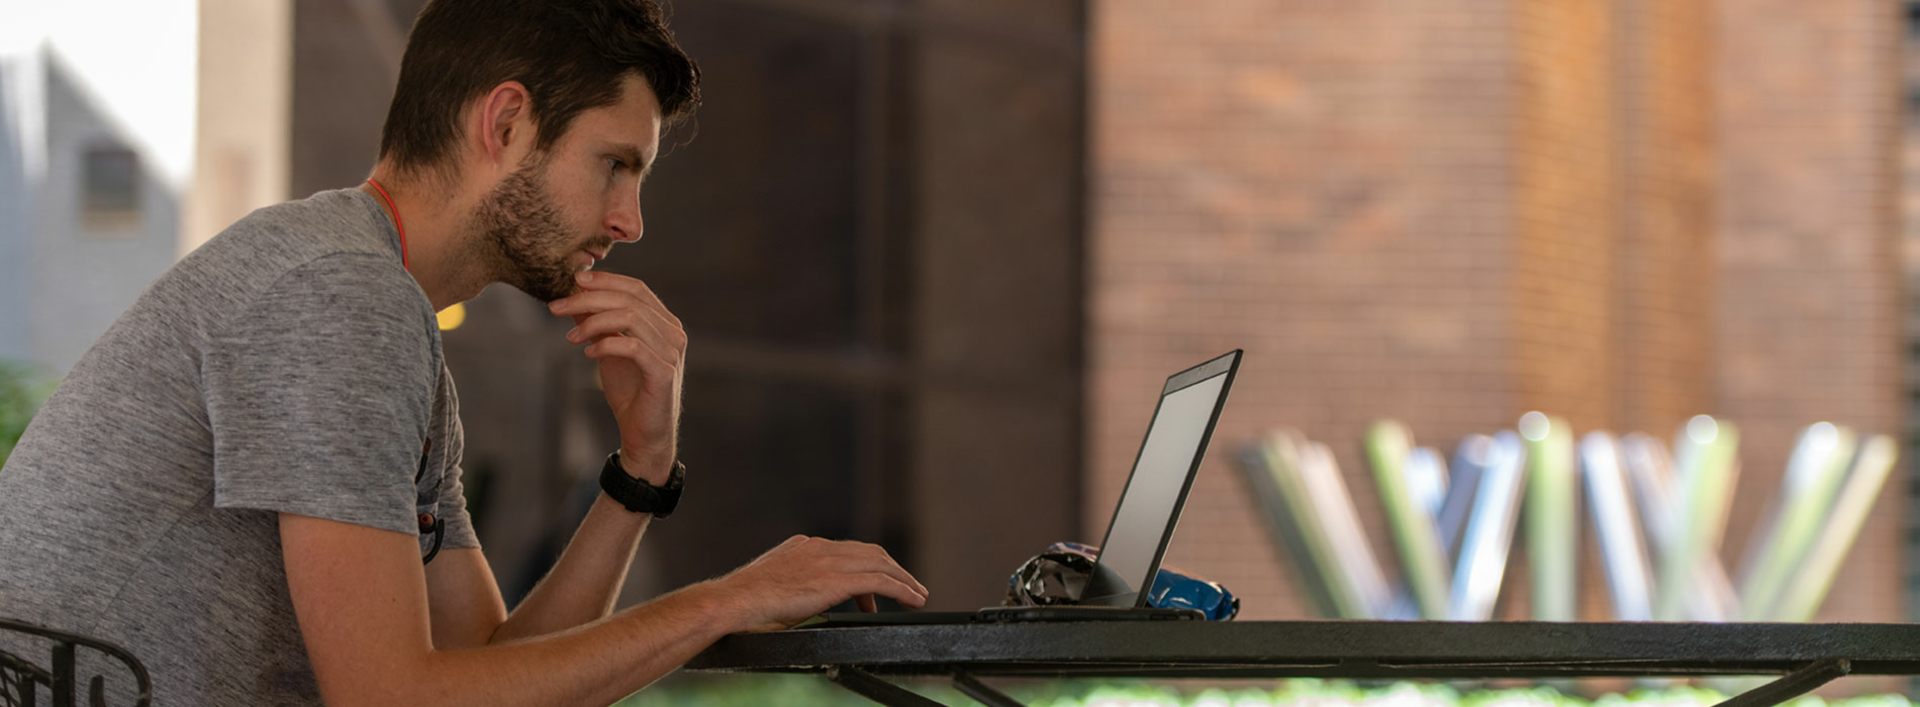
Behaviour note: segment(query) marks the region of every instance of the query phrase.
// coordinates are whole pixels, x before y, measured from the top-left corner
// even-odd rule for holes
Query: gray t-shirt
[[[422,512],[445,521],[441,549],[477,547],[460,484],[461,429],[432,306],[401,263],[397,234],[376,201],[358,190],[337,190],[256,211],[193,252],[156,280],[75,366],[33,421],[0,474],[0,616],[108,641],[130,650],[152,673],[155,705],[320,704],[317,688],[288,595],[276,514],[293,512],[419,536]],[[131,675],[91,650],[81,649],[81,666],[107,675],[109,703],[131,703]],[[0,634],[0,647],[50,668],[46,644]],[[421,535],[423,557],[432,536]]]

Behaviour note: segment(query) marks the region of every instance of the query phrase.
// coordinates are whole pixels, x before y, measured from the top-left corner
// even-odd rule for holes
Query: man
[[[639,188],[657,153],[660,130],[698,103],[698,74],[648,0],[434,0],[422,11],[411,34],[375,168],[366,184],[260,210],[235,224],[161,276],[81,360],[35,419],[0,477],[0,614],[124,645],[152,670],[157,705],[512,705],[604,705],[647,685],[727,633],[786,627],[851,597],[870,610],[875,594],[921,607],[927,591],[876,546],[794,537],[738,571],[609,616],[637,544],[654,513],[668,511],[683,482],[674,446],[686,337],[678,321],[640,280],[588,270],[615,244],[640,238]],[[553,570],[509,615],[464,511],[459,473],[461,436],[452,384],[443,367],[434,311],[474,296],[492,281],[519,287],[577,325],[566,337],[597,363],[622,442],[603,476],[607,485]]]

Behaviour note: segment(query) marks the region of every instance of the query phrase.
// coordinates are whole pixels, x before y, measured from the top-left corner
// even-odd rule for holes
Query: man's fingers
[[[641,365],[643,372],[658,366],[672,371],[678,364],[678,356],[660,350],[657,345],[641,338],[635,337],[609,336],[588,345],[582,352],[588,357],[597,360],[613,358],[626,359]],[[654,368],[654,375],[662,372]]]
[[[684,349],[686,336],[683,331],[634,310],[616,310],[594,314],[577,320],[577,325],[566,334],[569,341],[576,344],[595,340],[610,336],[629,336],[652,340],[677,349]]]
[[[596,273],[591,280],[581,283],[582,291],[556,301],[552,305],[556,314],[564,313],[562,308],[581,307],[611,308],[619,305],[615,303],[630,299],[645,308],[658,311],[667,317],[673,317],[658,296],[642,282],[636,279],[612,273]]]
[[[654,292],[643,281],[617,273],[603,273],[586,273],[591,276],[585,280],[575,277],[583,293],[602,292],[608,291],[624,293],[665,312],[665,306]]]
[[[615,291],[651,295],[651,290],[639,279],[616,273],[600,271],[583,271],[575,276],[575,280],[582,290],[591,291]]]
[[[927,604],[926,590],[875,545],[794,535],[721,581],[738,582],[744,596],[767,597],[766,611],[760,620],[778,627],[788,626],[851,598],[861,611],[877,611],[879,597],[887,597],[909,608],[924,608]]]
[[[878,545],[870,545],[873,552],[877,553],[881,560],[888,569],[889,574],[893,574],[914,589],[923,596],[927,596],[929,592],[926,587],[922,584],[895,561],[885,549]]]
[[[677,323],[677,319],[656,299],[641,298],[624,292],[612,291],[581,292],[550,302],[548,306],[551,313],[557,316],[568,316],[623,309],[632,309],[652,312]]]
[[[928,590],[903,568],[881,546],[855,541],[842,541],[837,544],[839,549],[846,554],[847,562],[845,566],[848,571],[876,571],[884,573],[911,588],[923,597],[929,594]]]
[[[623,292],[602,291],[577,294],[551,302],[548,306],[550,313],[556,316],[566,316],[589,315],[601,312],[623,310],[632,310],[644,312],[676,327],[682,326],[681,320],[658,301],[640,298]]]
[[[881,561],[877,562],[869,559],[864,559],[855,561],[844,567],[843,571],[850,573],[861,572],[883,574],[923,598],[928,596],[928,590],[906,571],[898,565],[890,561]]]
[[[927,599],[910,586],[883,572],[871,572],[854,576],[857,580],[849,593],[856,596],[864,594],[886,596],[895,600],[904,605],[915,608],[924,607]]]
[[[569,342],[576,344],[617,336],[637,337],[652,340],[683,354],[686,348],[687,336],[678,319],[659,309],[640,307],[634,299],[614,293],[595,293],[617,298],[609,301],[564,303],[560,301],[553,302],[552,309],[557,316],[571,316],[577,325],[566,334]]]
[[[838,558],[829,567],[834,571],[846,574],[869,573],[884,574],[924,599],[930,592],[901,566],[881,546],[857,541],[838,541],[814,539],[818,542],[817,549],[824,558]]]

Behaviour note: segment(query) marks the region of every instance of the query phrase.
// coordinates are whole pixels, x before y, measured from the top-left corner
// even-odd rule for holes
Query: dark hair
[[[459,113],[470,102],[506,80],[522,82],[530,94],[530,114],[538,128],[537,149],[548,150],[582,111],[618,102],[626,75],[637,71],[654,91],[667,127],[689,115],[700,102],[698,66],[677,45],[660,7],[651,0],[431,0],[420,12],[411,31],[381,139],[379,156],[409,174],[447,169],[449,153],[461,133]]]

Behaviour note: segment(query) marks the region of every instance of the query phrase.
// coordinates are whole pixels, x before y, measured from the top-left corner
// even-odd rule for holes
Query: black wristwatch
[[[677,458],[673,463],[669,478],[664,486],[655,486],[630,475],[620,464],[620,452],[617,450],[608,457],[600,475],[600,483],[605,493],[630,511],[651,513],[655,518],[666,519],[675,509],[680,499],[684,483],[685,467]]]

